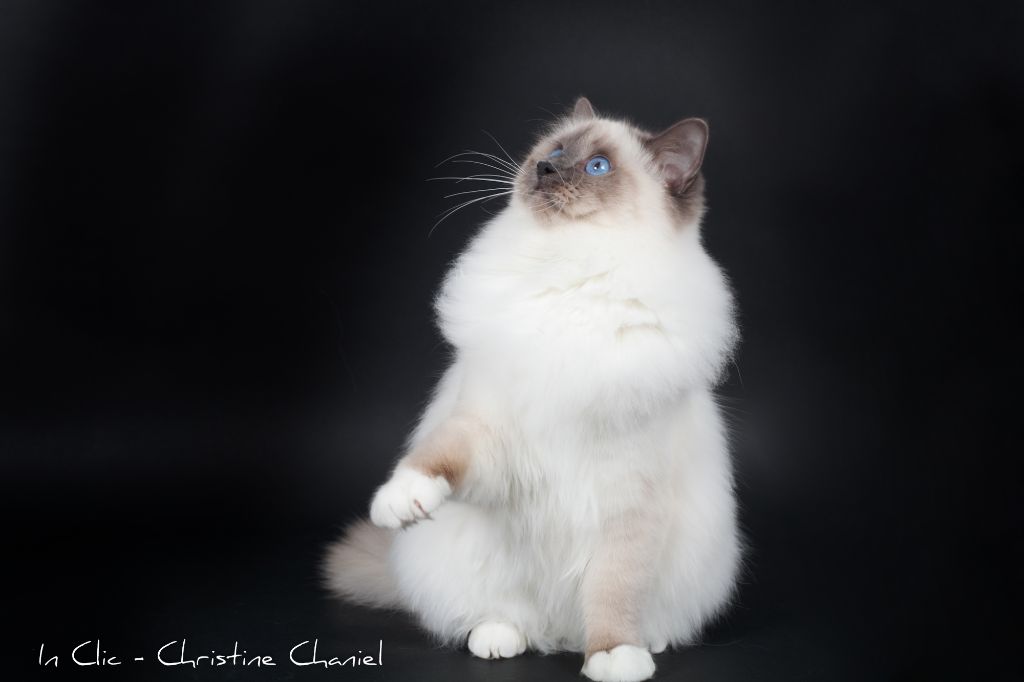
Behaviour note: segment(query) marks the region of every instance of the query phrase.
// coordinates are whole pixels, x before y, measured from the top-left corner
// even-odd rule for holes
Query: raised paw
[[[595,682],[637,682],[648,679],[654,675],[655,667],[651,653],[646,649],[631,645],[623,644],[606,651],[599,651],[590,655],[583,666],[582,673]]]
[[[426,518],[451,494],[451,488],[446,479],[440,476],[432,478],[412,468],[399,466],[395,471],[390,480],[378,489],[371,504],[370,519],[375,525],[387,528],[398,528]]]
[[[488,621],[477,626],[471,631],[468,641],[468,648],[473,655],[486,659],[510,658],[525,652],[526,642],[524,635],[514,626],[508,623],[497,621]]]

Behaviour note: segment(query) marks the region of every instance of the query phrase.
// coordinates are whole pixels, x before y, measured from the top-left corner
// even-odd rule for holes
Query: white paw
[[[476,626],[470,633],[468,641],[468,647],[471,653],[477,657],[486,659],[509,658],[522,654],[526,648],[526,641],[524,635],[514,626],[505,622],[489,621]]]
[[[607,651],[601,651],[591,654],[583,666],[582,673],[596,682],[638,682],[652,677],[655,670],[653,659],[649,651],[639,647],[624,644]]]
[[[411,468],[399,466],[395,471],[390,480],[378,489],[371,504],[370,519],[377,526],[388,528],[398,528],[428,517],[451,493],[451,488],[446,479],[440,476],[431,478]]]
[[[662,653],[667,649],[668,645],[668,639],[664,639],[653,642],[650,648],[651,654],[658,654]]]

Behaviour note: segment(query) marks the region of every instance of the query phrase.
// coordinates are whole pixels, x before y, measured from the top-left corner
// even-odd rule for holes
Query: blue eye
[[[585,167],[585,170],[588,174],[597,176],[605,174],[609,172],[611,168],[609,160],[603,156],[595,156],[588,161]]]
[[[564,153],[562,148],[558,148],[553,151],[549,154],[549,158],[555,158],[563,155],[563,153]]]

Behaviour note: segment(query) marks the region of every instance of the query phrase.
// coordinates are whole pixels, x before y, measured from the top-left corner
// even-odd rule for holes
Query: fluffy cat
[[[653,653],[694,640],[704,624],[724,607],[733,592],[741,556],[727,434],[711,392],[737,340],[731,292],[721,271],[702,247],[699,225],[704,209],[701,167],[709,132],[704,120],[686,119],[655,135],[626,122],[598,116],[584,97],[573,111],[544,133],[522,164],[509,174],[510,204],[484,226],[449,270],[436,304],[441,331],[455,353],[391,477],[373,496],[369,521],[356,522],[329,551],[324,571],[334,593],[359,604],[408,610],[437,638],[485,658],[505,658],[531,650],[584,652],[583,674],[599,682],[642,680],[654,675]]]

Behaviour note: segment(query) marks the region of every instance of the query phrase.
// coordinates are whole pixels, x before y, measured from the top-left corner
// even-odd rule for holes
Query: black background
[[[507,3],[345,3],[336,1],[271,3],[3,2],[0,6],[0,497],[8,529],[4,652],[0,667],[58,679],[83,673],[67,660],[72,644],[99,637],[110,654],[148,659],[91,676],[184,679],[574,679],[581,661],[568,655],[492,663],[437,649],[403,617],[339,606],[323,597],[316,574],[322,546],[360,512],[386,473],[447,355],[432,324],[431,299],[446,266],[487,213],[473,207],[428,231],[449,200],[435,163],[466,147],[497,151],[486,129],[515,154],[525,151],[536,128],[584,93],[601,109],[656,129],[693,114],[709,119],[707,248],[731,275],[740,303],[744,342],[723,393],[734,427],[743,521],[752,547],[738,604],[699,647],[656,657],[662,679],[1021,679],[1020,565],[1009,561],[1021,538],[1019,443],[1021,280],[1021,122],[1024,115],[1024,4],[987,4]],[[153,659],[158,645],[184,636],[196,654],[239,646],[285,660],[291,644],[319,636],[322,653],[346,656],[384,640],[383,668],[326,672],[284,666],[262,671],[161,669]],[[62,659],[60,671],[33,669],[42,642]]]

